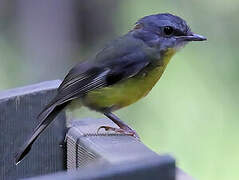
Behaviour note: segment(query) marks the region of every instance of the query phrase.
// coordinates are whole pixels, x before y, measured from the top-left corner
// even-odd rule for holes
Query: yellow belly
[[[95,109],[108,108],[112,108],[115,110],[129,105],[135,102],[148,94],[149,92],[160,78],[164,71],[173,53],[168,53],[168,57],[166,55],[161,65],[156,67],[145,73],[142,73],[138,75],[120,82],[112,86],[106,87],[92,91],[88,93],[84,100],[84,104]]]

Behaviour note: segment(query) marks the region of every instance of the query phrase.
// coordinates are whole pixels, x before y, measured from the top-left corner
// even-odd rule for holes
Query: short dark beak
[[[184,36],[179,36],[178,38],[183,41],[204,41],[208,39],[206,38],[205,37],[194,33],[192,33],[188,34],[190,35]]]

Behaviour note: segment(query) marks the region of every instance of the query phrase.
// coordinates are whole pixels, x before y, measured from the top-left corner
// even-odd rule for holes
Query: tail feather
[[[31,136],[30,137],[20,149],[16,155],[15,158],[15,163],[17,164],[27,155],[30,150],[32,145],[38,137],[44,130],[54,119],[65,107],[68,103],[65,103],[60,105],[52,104],[49,105],[39,114],[38,119],[40,120],[40,124],[35,128]]]

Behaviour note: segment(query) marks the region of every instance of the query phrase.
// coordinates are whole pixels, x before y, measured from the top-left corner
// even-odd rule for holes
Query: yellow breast
[[[148,94],[149,92],[160,78],[164,71],[170,59],[174,53],[174,51],[169,50],[165,55],[165,57],[159,66],[155,67],[149,71],[138,75],[128,79],[115,84],[115,85],[99,89],[89,92],[84,100],[84,104],[93,108],[96,109],[111,107],[115,110],[129,105],[135,102]]]

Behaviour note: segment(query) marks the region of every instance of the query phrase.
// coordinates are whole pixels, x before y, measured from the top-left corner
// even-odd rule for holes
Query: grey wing
[[[110,61],[106,61],[105,63],[97,63],[93,65],[88,64],[89,67],[85,66],[84,71],[80,65],[70,71],[58,89],[58,93],[56,97],[52,103],[61,104],[70,100],[81,97],[85,95],[90,91],[104,87],[113,85],[118,82],[131,77],[135,75],[139,72],[150,63],[143,52],[138,51]]]

